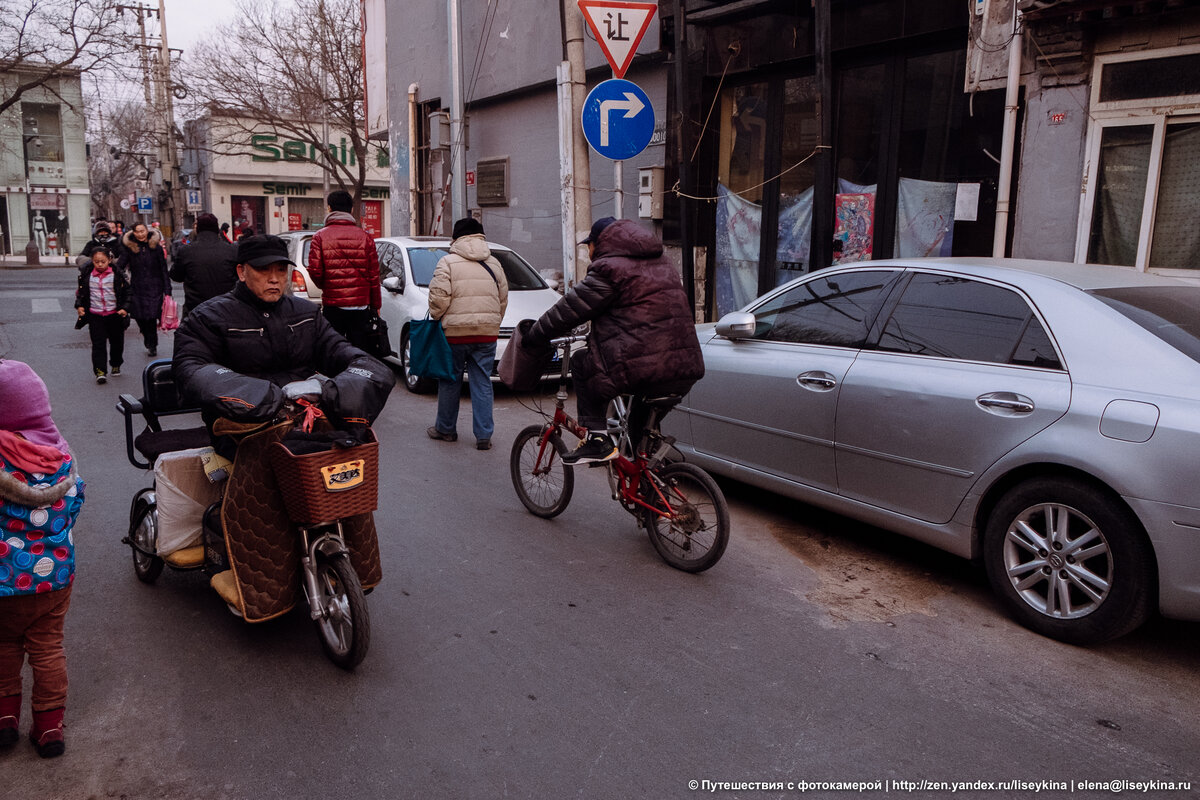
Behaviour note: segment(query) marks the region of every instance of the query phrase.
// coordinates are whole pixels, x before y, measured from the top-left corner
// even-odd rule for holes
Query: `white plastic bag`
[[[155,464],[155,472],[158,518],[157,552],[162,556],[183,548],[201,544],[203,515],[206,508],[220,498],[220,486],[211,483],[205,473],[202,456],[213,448],[198,448],[162,454]]]

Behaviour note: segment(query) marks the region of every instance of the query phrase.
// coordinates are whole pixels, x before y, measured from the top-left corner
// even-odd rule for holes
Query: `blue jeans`
[[[455,433],[460,403],[462,376],[465,364],[471,399],[473,432],[477,440],[490,440],[493,434],[493,389],[490,378],[496,354],[496,341],[484,343],[450,344],[455,380],[438,380],[438,405],[435,426],[441,433]]]

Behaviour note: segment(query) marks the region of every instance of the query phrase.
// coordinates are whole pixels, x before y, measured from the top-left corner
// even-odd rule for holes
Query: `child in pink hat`
[[[0,749],[7,749],[19,740],[18,728],[23,699],[21,669],[27,655],[33,675],[31,740],[41,757],[61,756],[65,749],[63,721],[68,683],[62,633],[75,573],[73,527],[84,498],[84,483],[76,474],[73,457],[52,419],[48,392],[41,378],[25,363],[0,359],[0,536],[0,672]]]

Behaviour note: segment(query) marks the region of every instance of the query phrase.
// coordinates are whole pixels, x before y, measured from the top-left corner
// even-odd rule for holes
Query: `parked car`
[[[322,289],[314,283],[309,275],[307,267],[311,244],[315,231],[307,230],[291,231],[280,234],[280,238],[284,239],[288,246],[288,257],[296,266],[292,269],[290,291],[294,296],[305,298],[320,305],[323,293]]]
[[[420,393],[436,389],[436,381],[412,376],[408,371],[409,357],[408,333],[410,321],[424,318],[428,311],[428,287],[438,261],[449,252],[451,239],[444,237],[387,237],[376,239],[383,288],[381,314],[387,324],[401,363],[406,386],[410,391]],[[509,290],[507,310],[501,323],[500,336],[497,346],[497,364],[517,323],[523,319],[536,319],[560,299],[559,293],[552,289],[536,270],[511,248],[489,241],[492,253],[500,263],[507,279]]]
[[[996,259],[914,259],[870,262],[828,269],[789,282],[715,323],[699,326],[707,373],[664,424],[686,457],[707,469],[904,534],[967,558],[982,560],[994,591],[1017,621],[1044,635],[1081,645],[1115,638],[1139,626],[1155,608],[1170,618],[1200,620],[1200,286],[1118,267]]]

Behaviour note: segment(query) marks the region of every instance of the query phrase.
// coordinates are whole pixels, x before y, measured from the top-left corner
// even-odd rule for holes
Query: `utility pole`
[[[166,158],[163,163],[163,179],[169,203],[167,216],[172,233],[182,227],[182,217],[181,210],[184,205],[181,201],[183,188],[180,184],[178,149],[175,133],[172,86],[171,81],[171,54],[168,46],[167,29],[165,14],[165,0],[159,0],[159,9],[161,48],[161,92],[164,102],[162,108],[164,113],[165,151]]]
[[[583,133],[581,113],[586,101],[587,91],[584,52],[584,20],[576,0],[562,0],[565,48],[567,60],[570,66],[571,100],[570,118],[574,132],[573,139],[574,217],[575,234],[569,246],[576,247],[575,275],[565,276],[570,284],[581,281],[586,273],[586,258],[582,257],[577,244],[580,232],[590,230],[592,220],[589,146]]]
[[[462,83],[461,33],[459,0],[448,0],[449,51],[451,88],[450,134],[451,205],[452,219],[457,220],[466,216],[465,145],[464,128],[465,106]]]

